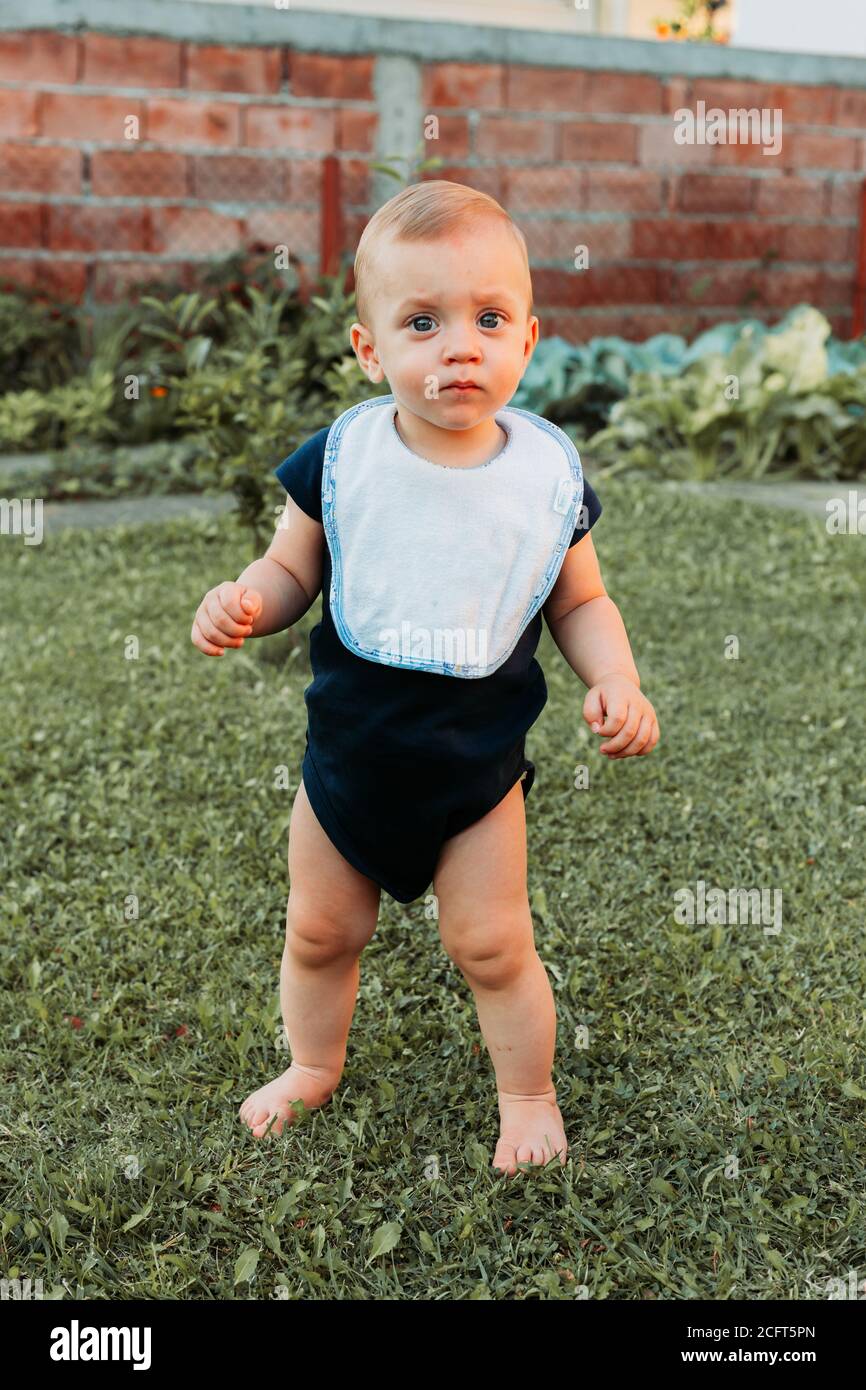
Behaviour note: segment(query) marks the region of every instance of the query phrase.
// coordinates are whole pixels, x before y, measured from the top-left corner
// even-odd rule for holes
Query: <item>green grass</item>
[[[40,548],[1,537],[4,747],[0,833],[3,1008],[2,1276],[43,1279],[46,1296],[91,1298],[564,1299],[713,1299],[825,1298],[825,1279],[866,1273],[866,1048],[863,845],[866,828],[862,539],[827,535],[820,520],[728,501],[684,498],[649,484],[607,483],[595,538],[608,588],[622,610],[662,737],[651,757],[606,763],[580,716],[584,691],[545,633],[540,651],[551,700],[526,742],[538,774],[528,802],[530,881],[539,952],[551,976],[560,1021],[554,1076],[571,1146],[568,1166],[503,1180],[489,1168],[497,1132],[494,1082],[467,985],[443,951],[422,899],[405,908],[383,895],[379,929],[365,953],[346,1072],[331,1104],[264,1145],[248,1137],[235,1114],[244,1096],[287,1064],[277,1046],[288,823],[304,746],[307,652],[282,633],[211,662],[188,641],[193,612],[204,590],[248,563],[248,539],[213,521],[50,536]],[[783,931],[768,936],[759,924],[677,924],[674,892],[695,883],[783,890]],[[576,764],[589,765],[590,790],[574,790]],[[722,657],[727,635],[739,637],[739,660]],[[291,790],[274,785],[279,766],[288,767]],[[138,660],[123,657],[128,637],[139,639]]]

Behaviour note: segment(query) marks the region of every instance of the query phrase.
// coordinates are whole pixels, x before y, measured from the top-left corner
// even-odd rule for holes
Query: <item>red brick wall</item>
[[[422,108],[439,119],[439,138],[426,151],[447,161],[435,176],[467,181],[494,194],[527,235],[543,332],[576,340],[614,331],[636,339],[664,329],[691,334],[712,322],[750,312],[772,322],[803,299],[823,309],[840,335],[850,334],[860,186],[866,173],[866,91],[839,87],[787,86],[713,79],[448,62],[423,64]],[[378,117],[373,92],[374,54],[346,58],[273,47],[228,48],[159,38],[33,31],[0,35],[0,280],[43,286],[49,292],[96,302],[122,298],[133,281],[158,274],[193,282],[196,262],[242,248],[267,251],[284,242],[315,270],[319,253],[322,157],[333,152],[340,159],[347,248],[353,250],[371,205],[370,171]],[[758,145],[677,146],[672,139],[672,112],[703,99],[708,106],[782,109],[784,130],[782,153],[768,158]],[[589,247],[590,270],[573,270],[574,247]],[[128,117],[138,117],[139,139],[123,137]]]

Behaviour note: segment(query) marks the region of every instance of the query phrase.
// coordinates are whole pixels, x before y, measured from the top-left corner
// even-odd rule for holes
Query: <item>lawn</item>
[[[659,715],[662,741],[649,757],[606,762],[580,716],[584,690],[545,633],[540,650],[551,700],[526,741],[538,775],[527,805],[532,900],[539,952],[551,976],[560,1021],[554,1077],[571,1147],[568,1165],[504,1180],[489,1167],[497,1133],[494,1081],[468,987],[443,951],[423,898],[405,908],[383,895],[379,929],[366,951],[344,1080],[331,1103],[264,1144],[250,1138],[235,1115],[246,1094],[285,1066],[277,992],[287,885],[286,834],[304,746],[307,649],[282,633],[209,661],[188,640],[192,617],[204,589],[244,568],[250,548],[226,520],[50,535],[40,547],[2,536],[2,688],[7,727],[0,828],[3,1007],[2,1195],[3,1276],[42,1279],[46,1297],[178,1299],[825,1299],[828,1278],[866,1277],[866,954],[863,949],[866,807],[862,538],[827,535],[820,518],[683,495],[657,485],[610,481],[599,489],[606,510],[594,533],[608,589],[623,611],[645,688]],[[754,922],[678,922],[675,893],[696,884],[782,891],[781,932]],[[589,788],[575,789],[576,765],[589,767]],[[728,636],[739,638],[739,659],[724,659]]]

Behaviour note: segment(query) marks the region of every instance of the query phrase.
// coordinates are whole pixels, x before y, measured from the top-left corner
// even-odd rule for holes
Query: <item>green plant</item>
[[[240,520],[250,528],[254,549],[259,548],[269,514],[285,497],[272,475],[275,464],[349,405],[382,391],[364,378],[348,345],[348,329],[354,317],[354,295],[344,290],[344,270],[322,281],[323,294],[312,297],[312,313],[284,292],[270,305],[258,290],[250,290],[250,306],[229,305],[231,333],[226,343],[210,352],[199,369],[189,374],[179,386],[178,423],[200,435],[206,446],[195,467],[204,491],[233,492]]]
[[[426,142],[422,139],[416,146],[413,155],[407,156],[396,154],[386,155],[383,162],[369,161],[369,167],[385,174],[407,186],[418,181],[421,174],[443,167],[444,161],[441,156],[422,157]],[[404,169],[395,168],[400,164],[405,165]]]
[[[612,406],[609,424],[586,441],[586,451],[596,465],[613,473],[647,471],[659,476],[707,478],[727,476],[759,478],[767,474],[821,478],[854,478],[866,471],[866,363],[830,374],[825,342],[830,333],[827,320],[815,310],[803,306],[780,331],[757,334],[744,325],[729,350],[689,360],[678,375],[667,377],[656,371],[637,372],[631,379],[629,395]]]
[[[0,394],[28,389],[47,391],[84,369],[86,358],[79,312],[76,306],[63,303],[29,289],[17,288],[0,293]]]

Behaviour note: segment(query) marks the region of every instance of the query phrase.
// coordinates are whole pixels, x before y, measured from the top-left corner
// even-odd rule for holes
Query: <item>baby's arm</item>
[[[240,647],[248,636],[264,636],[294,625],[311,606],[321,589],[324,534],[322,525],[303,512],[289,495],[281,520],[265,555],[248,566],[235,581],[226,581],[207,592],[198,608],[192,627],[191,641],[207,655],[222,655],[225,647]]]
[[[604,586],[591,535],[587,534],[569,549],[559,575],[543,610],[551,635],[568,663],[589,688],[584,702],[583,717],[594,731],[610,739],[599,750],[612,758],[650,752],[659,740],[659,727],[653,706],[640,690],[640,678],[634,661],[622,616]]]
[[[322,524],[309,517],[295,502],[291,496],[287,496],[285,508],[265,556],[249,565],[236,581],[257,591],[262,595],[263,604],[261,612],[254,622],[251,636],[258,637],[280,631],[295,624],[311,606],[321,589],[324,533]]]

